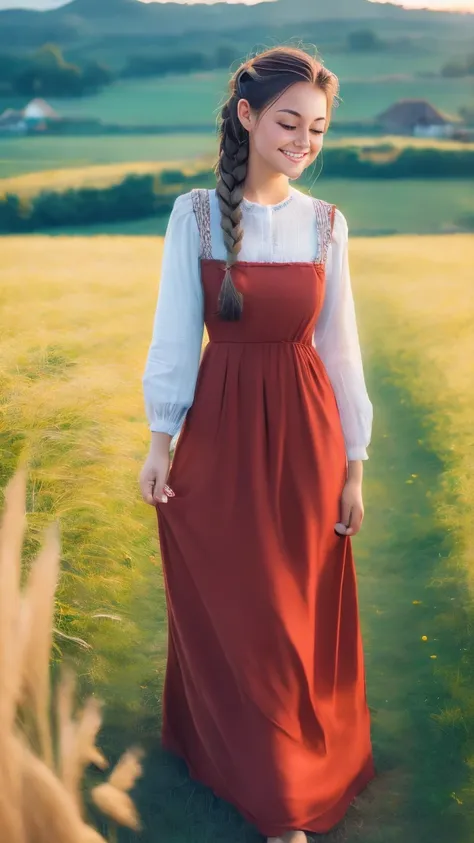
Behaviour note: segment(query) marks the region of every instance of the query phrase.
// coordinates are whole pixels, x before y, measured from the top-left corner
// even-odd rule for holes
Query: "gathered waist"
[[[310,348],[315,349],[311,341],[306,342],[302,341],[282,340],[218,340],[210,339],[208,345],[279,345],[300,346],[306,348]]]

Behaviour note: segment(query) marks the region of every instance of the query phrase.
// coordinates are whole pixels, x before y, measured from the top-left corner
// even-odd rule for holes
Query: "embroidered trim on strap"
[[[330,243],[331,243],[334,218],[335,206],[318,199],[314,198],[313,202],[316,216],[318,232],[319,249],[318,260],[322,263],[326,263]]]
[[[200,257],[206,259],[212,259],[212,247],[209,191],[205,189],[193,189],[191,193],[193,208],[196,218],[200,236]]]

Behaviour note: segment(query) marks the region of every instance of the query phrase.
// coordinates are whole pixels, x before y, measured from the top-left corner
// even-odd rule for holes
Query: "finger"
[[[173,490],[166,484],[165,484],[163,488],[163,489],[165,493],[168,497],[175,497],[175,494]]]
[[[152,491],[153,491],[148,482],[144,481],[140,478],[139,482],[139,486],[141,495],[144,502],[151,505],[153,504],[153,498]]]
[[[355,506],[352,511],[351,516],[350,534],[355,535],[359,532],[362,524],[363,516],[363,510],[359,507]]]
[[[352,507],[350,503],[341,500],[341,513],[340,522],[347,527],[351,527],[351,519]]]
[[[158,488],[156,481],[150,481],[153,486],[153,490],[152,494],[153,500],[154,505],[161,503],[168,503],[168,498],[164,491],[158,492]]]
[[[149,488],[145,488],[144,491],[142,488],[142,497],[145,503],[149,505],[154,506],[156,505],[156,501],[154,497],[153,492]]]
[[[341,521],[335,525],[335,531],[340,535],[345,536],[349,535],[353,535],[353,507],[343,501],[341,503]]]

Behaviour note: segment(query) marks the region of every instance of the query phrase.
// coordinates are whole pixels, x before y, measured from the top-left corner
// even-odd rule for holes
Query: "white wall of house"
[[[413,133],[415,137],[426,138],[448,138],[453,136],[455,128],[452,124],[447,124],[443,125],[418,125],[414,127]]]

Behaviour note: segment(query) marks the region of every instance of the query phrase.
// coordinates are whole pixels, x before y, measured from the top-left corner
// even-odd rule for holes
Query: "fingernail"
[[[168,501],[168,499],[166,495],[165,495],[161,497],[161,502],[163,503],[167,503]]]
[[[175,495],[175,494],[171,488],[166,484],[165,484],[163,488],[167,496],[172,497],[176,496]]]

